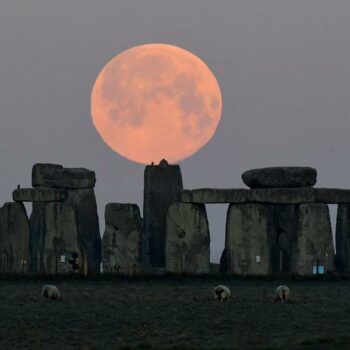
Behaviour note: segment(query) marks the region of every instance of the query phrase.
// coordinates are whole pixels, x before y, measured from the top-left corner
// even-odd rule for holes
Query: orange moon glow
[[[222,100],[219,86],[217,81],[205,63],[196,56],[188,51],[175,46],[164,44],[148,44],[131,48],[114,57],[102,70],[98,76],[92,90],[91,101],[91,113],[94,125],[105,143],[116,152],[130,160],[144,164],[158,162],[164,158],[172,163],[191,156],[211,139],[221,118]]]

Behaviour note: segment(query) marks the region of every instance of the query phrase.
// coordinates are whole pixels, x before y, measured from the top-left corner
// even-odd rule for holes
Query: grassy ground
[[[168,349],[292,349],[350,349],[350,280],[309,280],[249,279],[187,278],[107,279],[94,280],[82,279],[62,279],[50,281],[35,279],[0,279],[0,349]],[[281,283],[288,285],[292,292],[292,302],[284,305],[272,302],[273,290]],[[41,297],[41,287],[48,282],[54,284],[61,290],[62,299],[53,303]],[[231,288],[232,298],[226,302],[216,302],[213,297],[213,287],[222,282]]]

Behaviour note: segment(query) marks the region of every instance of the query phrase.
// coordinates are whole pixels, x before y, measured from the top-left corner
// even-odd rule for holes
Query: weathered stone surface
[[[64,201],[67,197],[67,191],[60,189],[36,188],[35,189],[29,188],[21,188],[13,191],[13,200],[21,202],[57,202]]]
[[[33,202],[32,212],[30,218],[30,229],[31,227],[30,245],[31,265],[30,269],[32,273],[39,272],[45,273],[45,271],[43,258],[45,242],[46,230],[46,206],[50,203],[46,202]]]
[[[350,190],[348,189],[325,188],[315,188],[313,192],[314,192],[314,202],[324,203],[329,204],[346,204],[346,203],[350,204]]]
[[[270,256],[271,272],[276,273],[296,273],[296,258],[297,238],[298,210],[298,205],[267,205],[268,211],[268,233],[269,237],[268,241],[270,252]]]
[[[159,267],[165,267],[165,244],[166,218],[169,206],[174,202],[180,200],[183,189],[181,171],[179,165],[170,165],[163,159],[159,165],[152,165],[146,166],[144,174],[144,202],[143,206],[144,232],[143,249],[145,260],[150,262],[152,266]]]
[[[0,209],[0,273],[27,273],[30,266],[30,255],[29,251],[30,229],[29,223],[24,204],[15,202],[16,203],[5,203]]]
[[[193,274],[209,273],[210,244],[209,229],[205,206],[200,204],[189,204],[177,202],[172,204],[169,209],[167,217],[166,240],[166,269],[168,272],[183,273],[195,273]]]
[[[226,228],[226,234],[225,247],[228,272],[240,274],[268,274],[270,271],[270,254],[268,242],[268,210],[266,206],[259,204],[247,203],[249,204],[231,204],[228,210]]]
[[[316,169],[308,167],[268,167],[266,168],[254,169],[246,171],[242,174],[242,180],[248,187],[253,188],[291,188],[312,186],[316,184],[317,173]]]
[[[183,202],[192,203],[246,203],[251,202],[277,204],[294,204],[312,202],[314,201],[314,189],[310,188],[301,188],[297,189],[291,188],[281,188],[277,189],[254,189],[250,190],[244,189],[205,189],[187,190],[183,191],[182,198],[181,198]]]
[[[299,206],[298,234],[296,254],[296,272],[301,275],[308,274],[312,274],[313,270],[313,266],[324,266],[325,271],[333,271],[334,250],[332,233],[329,214],[329,210],[327,204],[303,204]]]
[[[85,266],[84,267],[84,273],[91,275],[100,273],[100,267],[102,259],[101,252],[101,240],[97,210],[96,198],[95,197],[94,190],[89,188],[85,189],[68,190],[68,197],[64,203],[67,205],[75,206],[78,210],[78,232],[79,244],[83,257]]]
[[[58,188],[75,189],[94,188],[96,181],[95,172],[84,168],[64,168],[60,165],[52,164],[44,164],[38,163],[33,166],[32,173],[32,183],[33,187],[40,186]]]
[[[337,213],[336,230],[336,248],[337,256],[339,261],[338,265],[339,265],[338,269],[344,270],[344,272],[350,272],[350,205],[339,205]]]
[[[62,165],[46,163],[38,163],[34,165],[32,169],[32,185],[33,187],[38,186],[47,186],[43,184],[47,183],[46,182],[46,177],[50,174],[52,174],[63,169]]]
[[[344,189],[318,188],[306,187],[301,188],[282,188],[260,189],[204,189],[184,190],[181,196],[181,200],[186,203],[199,203],[203,204],[208,203],[246,203],[250,202],[270,204],[292,204],[315,203],[327,203],[331,204],[344,203],[350,203],[350,189]]]
[[[296,204],[314,202],[314,189],[308,188],[275,188],[269,189],[253,189],[248,192],[248,202],[266,203],[273,204]]]
[[[32,261],[31,270],[34,272],[52,272],[52,259],[46,251],[61,252],[61,247],[53,249],[53,238],[58,237],[55,242],[61,244],[60,236],[67,240],[68,235],[72,235],[73,242],[77,230],[79,261],[79,270],[84,272],[84,274],[97,274],[100,272],[101,256],[101,240],[99,228],[96,201],[93,189],[78,189],[76,190],[69,190],[67,200],[61,204],[55,203],[34,202],[32,213],[30,218],[31,230],[31,251]],[[70,244],[66,243],[67,252],[73,251],[75,247],[70,240]],[[49,237],[46,236],[49,229],[51,233]],[[73,221],[73,217],[76,222],[74,225]],[[62,209],[68,207],[72,209]],[[55,267],[57,262],[54,262]],[[47,266],[49,262],[50,267]]]
[[[142,225],[139,207],[135,204],[129,204],[111,203],[106,205],[105,212],[105,220],[106,226],[102,241],[102,251],[103,271],[106,273],[118,273],[131,275],[140,271],[141,253]]]
[[[78,211],[76,207],[72,206],[67,206],[57,202],[58,203],[50,203],[46,205],[45,212],[46,229],[45,236],[43,254],[43,262],[44,272],[48,274],[78,272],[83,273],[82,255],[78,240]],[[75,262],[78,265],[76,271],[73,267],[69,260],[71,259],[74,254],[78,255]]]
[[[184,190],[182,193],[181,200],[186,203],[199,203],[203,204],[208,203],[244,203],[248,201],[248,196],[249,190],[245,189],[211,189],[204,189]]]

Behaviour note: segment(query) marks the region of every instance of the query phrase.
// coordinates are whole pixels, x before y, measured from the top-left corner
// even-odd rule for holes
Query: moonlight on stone
[[[191,156],[210,140],[214,134],[221,117],[222,102],[220,90],[217,80],[204,62],[190,52],[175,46],[164,44],[148,44],[131,48],[114,57],[102,70],[98,76],[92,90],[91,101],[91,111],[93,122],[98,132],[106,144],[122,156],[139,163],[146,164],[159,161],[164,158],[173,163]]]

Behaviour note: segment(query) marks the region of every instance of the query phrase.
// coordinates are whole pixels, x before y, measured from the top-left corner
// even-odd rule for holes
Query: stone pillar
[[[335,267],[340,271],[345,272],[350,272],[350,205],[342,204],[344,205],[338,205],[337,215],[336,230],[336,252],[338,259],[338,266]]]
[[[30,226],[31,230],[30,243],[31,265],[30,271],[34,273],[39,272],[45,272],[43,257],[45,244],[46,230],[46,206],[49,204],[46,202],[33,202],[32,207],[32,212],[30,218]]]
[[[52,236],[59,237],[68,237],[73,226],[76,227],[78,240],[77,245],[80,251],[80,257],[85,256],[84,264],[88,274],[97,274],[100,272],[101,256],[101,239],[99,229],[96,200],[93,187],[96,181],[94,172],[83,168],[64,168],[60,165],[50,164],[34,164],[32,172],[32,184],[35,189],[41,189],[40,193],[33,192],[25,193],[25,198],[32,196],[36,200],[42,196],[45,188],[64,189],[64,193],[54,193],[45,195],[46,201],[50,197],[57,196],[66,198],[62,202],[62,208],[58,209],[58,204],[53,205],[42,202],[34,202],[30,221],[32,230],[31,242],[32,264],[32,271],[42,272],[46,272],[47,268],[47,261],[49,255],[43,251],[47,248],[49,252],[53,249],[52,242],[46,242],[46,239],[53,240]],[[69,227],[63,222],[58,223],[59,220],[65,220],[66,214],[72,219],[75,216],[76,222]],[[52,223],[51,228],[47,218],[54,218],[56,210],[59,210],[58,221],[51,219]],[[70,214],[66,213],[64,207],[71,207]],[[50,228],[50,236],[47,238],[47,233]],[[55,261],[55,272],[58,271]],[[52,272],[51,261],[49,271]],[[75,240],[75,233],[72,234]],[[61,228],[65,231],[63,234]],[[54,233],[55,229],[59,231]],[[62,251],[62,247],[58,249]]]
[[[99,225],[99,221],[97,211],[97,207],[95,195],[93,188],[68,190],[68,198],[63,204],[76,207],[78,214],[78,236],[80,249],[85,252],[87,264],[87,271],[88,275],[99,274],[102,260],[102,246]]]
[[[245,204],[230,204],[227,215],[225,247],[228,272],[240,274],[268,274],[270,271],[270,255],[268,241],[268,210],[266,206],[259,204],[247,203]]]
[[[140,270],[141,254],[141,249],[142,225],[139,207],[135,204],[127,204],[111,203],[106,205],[105,212],[105,220],[106,226],[102,241],[103,269],[104,273],[118,273],[131,275]]]
[[[194,204],[177,202],[172,204],[169,209],[167,217],[166,234],[166,269],[168,272],[181,273],[190,273],[194,274],[209,273],[210,243],[209,229],[205,206],[202,204]]]
[[[179,165],[170,165],[164,159],[157,165],[152,165],[146,166],[144,176],[144,199],[143,208],[144,228],[143,249],[145,261],[156,267],[165,267],[165,244],[166,218],[169,206],[174,202],[180,200],[183,188],[181,172]]]
[[[270,249],[270,253],[271,273],[292,273],[296,271],[296,261],[295,250],[297,246],[297,235],[298,213],[296,205],[268,205],[267,207],[269,211],[268,220],[268,231],[269,235],[268,242]]]
[[[16,203],[5,203],[0,209],[0,274],[4,274],[8,273],[15,274],[26,273],[29,271],[30,263],[29,242],[30,236],[30,226],[26,211],[23,203],[14,202]]]
[[[313,274],[313,266],[323,266],[325,271],[333,271],[334,267],[333,263],[334,259],[334,252],[333,239],[328,206],[326,204],[310,203],[310,204],[301,204],[298,209],[299,213],[298,228],[298,238],[296,252],[296,272],[301,275],[308,274]]]
[[[42,257],[42,271],[48,274],[83,272],[82,263],[82,253],[79,242],[78,233],[78,212],[75,206],[67,206],[57,202],[46,204],[45,211],[45,217],[46,229]]]

